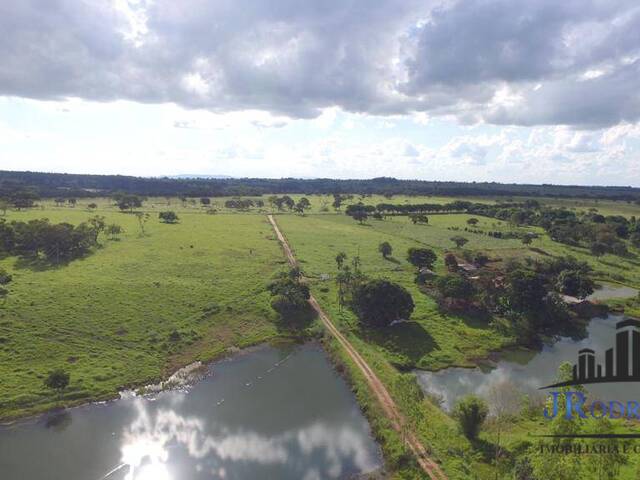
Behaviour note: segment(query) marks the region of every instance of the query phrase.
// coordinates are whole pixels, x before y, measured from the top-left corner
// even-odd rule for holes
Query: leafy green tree
[[[87,205],[87,208],[90,210],[96,210],[98,206],[96,203],[92,202]]]
[[[453,416],[458,422],[462,432],[469,440],[475,440],[488,414],[488,408],[484,400],[474,395],[467,395],[459,400],[454,407],[453,412]]]
[[[542,304],[543,299],[547,294],[544,277],[534,272],[520,268],[517,268],[507,274],[506,279],[506,293],[507,301],[511,308],[517,312],[530,313],[537,312]]]
[[[413,265],[419,269],[422,268],[427,268],[432,269],[437,257],[434,251],[430,249],[426,248],[417,248],[413,247],[408,249],[407,254],[407,260]]]
[[[208,197],[201,197],[200,200],[201,205],[205,206],[209,206],[211,203],[211,199]]]
[[[177,214],[173,211],[163,211],[159,213],[159,218],[162,223],[170,224],[174,224],[178,222],[179,218]]]
[[[100,232],[101,234],[105,230],[106,226],[105,217],[97,215],[88,220],[88,224],[92,227],[94,243],[97,243]]]
[[[470,218],[465,222],[469,225],[472,226],[476,226],[479,222],[480,221],[476,218]]]
[[[444,262],[446,269],[450,272],[456,272],[458,269],[458,262],[455,256],[451,253],[447,253],[444,258]]]
[[[337,211],[339,211],[341,207],[344,200],[342,196],[339,194],[334,194],[334,200],[332,204],[333,208]]]
[[[409,217],[413,224],[423,223],[424,224],[428,224],[429,220],[426,214],[421,214],[415,213],[417,214],[410,214]]]
[[[345,252],[340,252],[336,255],[335,259],[338,269],[342,269],[344,261],[347,259],[347,256]]]
[[[355,220],[362,224],[367,220],[368,216],[367,211],[358,209],[351,212],[350,216]]]
[[[383,279],[376,279],[361,283],[354,290],[351,303],[354,311],[362,324],[372,327],[384,327],[390,325],[393,321],[409,318],[414,309],[414,303],[409,292],[402,286]]]
[[[139,225],[141,236],[147,235],[146,234],[145,226],[151,216],[147,213],[141,212],[135,212],[135,215]]]
[[[561,293],[579,298],[585,298],[594,292],[595,284],[593,280],[584,273],[574,270],[563,270],[558,276],[556,284],[556,287]]]
[[[467,243],[468,243],[468,239],[464,237],[460,236],[455,236],[450,239],[450,240],[454,242],[457,248],[461,248],[462,247]]]
[[[134,208],[140,208],[143,202],[142,198],[136,195],[131,195],[125,194],[116,196],[116,203],[118,207],[121,211],[129,210],[129,212],[133,212]]]
[[[0,285],[5,286],[3,285],[8,285],[12,280],[12,275],[5,270],[4,268],[0,268]]]
[[[62,393],[65,388],[69,385],[70,379],[70,374],[62,369],[56,369],[48,374],[48,375],[44,380],[44,385],[60,394]]]
[[[5,269],[1,268],[0,269],[0,298],[4,298],[8,295],[9,291],[5,286],[9,284],[12,280],[12,275],[8,273]]]
[[[123,228],[119,225],[115,224],[110,224],[105,227],[105,231],[106,235],[108,235],[111,240],[117,240],[120,234],[124,232]]]
[[[435,283],[438,291],[443,297],[463,299],[468,299],[473,296],[475,290],[473,285],[465,276],[454,274],[448,274],[437,279]]]
[[[296,204],[294,208],[294,210],[302,215],[304,215],[305,210],[309,209],[311,207],[311,203],[310,202],[306,197],[302,197]]]
[[[380,243],[378,247],[378,251],[382,254],[383,258],[388,258],[392,253],[393,249],[390,243],[386,241],[381,243]]]
[[[309,310],[309,306],[308,301],[310,297],[310,292],[308,286],[300,282],[300,271],[291,272],[281,272],[266,288],[272,294],[271,304],[272,308],[280,314],[284,318],[288,320],[294,319]]]
[[[597,257],[603,256],[607,252],[609,248],[608,247],[605,243],[601,242],[592,242],[590,245],[590,250],[593,255]]]
[[[293,210],[294,206],[295,206],[295,202],[290,196],[286,195],[285,194],[282,198],[282,202],[283,206],[287,208],[289,210]]]

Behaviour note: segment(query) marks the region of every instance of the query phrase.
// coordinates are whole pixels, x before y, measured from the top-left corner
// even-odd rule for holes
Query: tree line
[[[4,219],[0,219],[0,256],[17,256],[30,259],[40,258],[52,264],[64,263],[81,257],[90,252],[93,247],[97,246],[99,234],[104,233],[112,238],[116,237],[122,232],[122,228],[116,224],[109,225],[105,223],[104,217],[96,216],[75,226],[66,222],[58,223],[51,223],[47,218],[31,220],[26,222],[18,221],[8,222]]]
[[[90,175],[35,172],[22,172],[0,171],[0,197],[7,198],[18,192],[22,194],[27,191],[37,196],[52,198],[61,196],[88,197],[99,195],[109,196],[121,192],[146,196],[171,196],[206,197],[229,196],[258,196],[270,194],[359,194],[460,196],[509,196],[593,198],[634,201],[640,201],[640,189],[631,187],[604,186],[526,185],[489,182],[445,182],[418,180],[402,180],[386,177],[363,180],[309,179],[286,178],[278,179],[250,178],[151,178],[116,175]]]
[[[583,214],[563,208],[544,206],[534,199],[523,202],[488,204],[465,201],[458,201],[442,204],[400,204],[382,203],[375,206],[361,203],[351,204],[346,208],[345,213],[361,223],[371,217],[381,220],[387,215],[407,215],[414,223],[428,223],[427,213],[464,213],[503,220],[515,226],[537,226],[542,228],[548,233],[552,240],[569,245],[589,248],[592,254],[599,256],[609,253],[620,256],[628,255],[628,243],[640,249],[640,220],[634,216],[629,218],[619,215],[601,215],[593,207]],[[531,243],[532,237],[526,234],[521,235],[498,232],[488,232],[487,234],[496,238],[521,238],[524,243]],[[469,226],[474,227],[477,223],[477,219],[470,219]],[[472,228],[471,233],[486,233]]]

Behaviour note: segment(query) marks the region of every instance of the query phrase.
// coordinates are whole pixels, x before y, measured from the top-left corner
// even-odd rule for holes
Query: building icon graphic
[[[604,365],[597,363],[595,351],[588,348],[581,349],[578,353],[578,361],[573,366],[572,380],[543,387],[543,389],[555,387],[599,383],[640,381],[640,320],[634,319],[625,319],[616,324],[615,346],[606,350],[604,357]]]

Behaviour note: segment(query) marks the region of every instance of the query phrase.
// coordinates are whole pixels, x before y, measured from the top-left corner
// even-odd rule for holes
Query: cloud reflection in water
[[[261,465],[288,465],[301,472],[300,478],[338,478],[342,475],[344,462],[349,462],[362,472],[372,471],[378,467],[378,460],[368,447],[369,439],[351,426],[336,423],[316,422],[271,436],[267,436],[254,431],[239,429],[235,430],[205,422],[199,417],[182,415],[171,409],[163,408],[153,411],[146,400],[138,398],[133,403],[137,414],[135,420],[124,430],[121,448],[121,461],[130,467],[126,480],[180,480],[170,476],[170,454],[175,449],[186,453],[190,457],[193,471],[205,470],[215,478],[225,478],[231,462],[249,462]],[[313,457],[316,461],[309,461]]]

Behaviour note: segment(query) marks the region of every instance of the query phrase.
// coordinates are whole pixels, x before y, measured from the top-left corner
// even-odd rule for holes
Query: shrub
[[[177,214],[173,211],[164,211],[159,213],[159,218],[161,222],[169,224],[174,224],[178,222],[179,218]]]
[[[56,369],[48,374],[44,381],[44,385],[49,388],[56,391],[60,392],[65,389],[68,385],[70,380],[70,374],[62,369]]]
[[[471,282],[464,276],[453,274],[449,274],[437,279],[436,284],[436,288],[443,297],[454,298],[467,299],[474,294],[474,288]]]
[[[431,269],[437,258],[436,254],[433,250],[426,248],[409,248],[407,254],[407,260],[413,265],[418,268],[422,268],[426,267]]]
[[[459,400],[455,406],[453,412],[453,416],[458,422],[461,430],[468,439],[473,440],[477,438],[480,429],[488,414],[488,409],[484,400],[474,395],[468,395]]]

